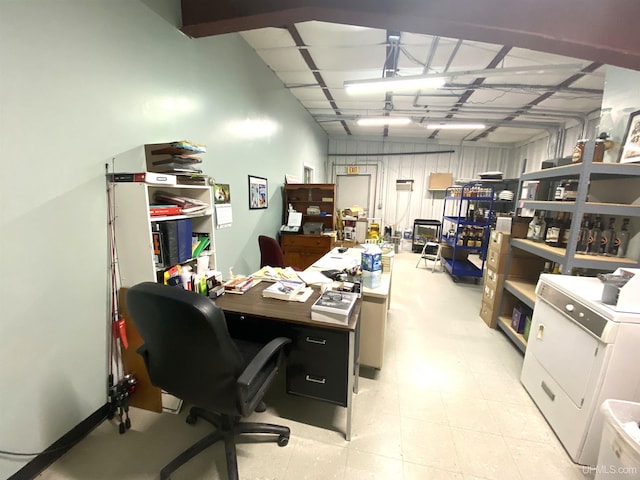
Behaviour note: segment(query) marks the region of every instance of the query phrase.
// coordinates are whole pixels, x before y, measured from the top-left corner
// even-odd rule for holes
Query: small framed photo
[[[266,178],[265,178],[248,175],[249,191],[249,209],[263,209],[268,208],[268,183]]]
[[[627,126],[621,145],[618,161],[622,163],[640,162],[640,109],[630,114],[629,120]]]

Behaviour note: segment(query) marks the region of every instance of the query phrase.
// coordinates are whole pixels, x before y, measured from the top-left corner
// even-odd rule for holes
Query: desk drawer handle
[[[325,378],[319,379],[313,378],[309,375],[306,375],[305,379],[310,382],[322,384],[324,384],[326,383],[326,379]]]
[[[307,342],[316,344],[325,345],[326,343],[326,339],[318,340],[313,339],[308,336],[307,335],[306,340]]]

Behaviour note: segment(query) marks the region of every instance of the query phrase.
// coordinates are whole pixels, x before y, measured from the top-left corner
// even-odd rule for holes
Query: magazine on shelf
[[[297,296],[302,293],[305,293],[305,283],[301,281],[291,280],[279,280],[263,290],[262,296],[268,298],[272,298],[290,301],[297,300]]]
[[[332,291],[328,290],[321,295],[314,303],[311,308],[311,316],[312,320],[324,321],[333,323],[346,324],[353,308],[358,297],[358,293]]]
[[[154,201],[160,204],[164,203],[167,204],[172,204],[182,207],[182,214],[194,214],[206,212],[210,206],[205,202],[193,198],[176,195],[169,192],[159,191],[154,194]]]

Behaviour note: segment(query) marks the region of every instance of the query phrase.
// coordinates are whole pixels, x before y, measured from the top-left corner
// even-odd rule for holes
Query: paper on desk
[[[265,280],[271,280],[275,281],[282,280],[298,280],[297,272],[290,267],[283,268],[279,267],[264,266],[264,267],[250,275],[254,278],[259,278]]]
[[[332,254],[324,256],[311,266],[325,270],[340,270],[352,268],[360,263],[360,258],[349,255],[337,255]]]
[[[308,271],[297,272],[297,276],[304,282],[308,285],[320,284],[327,283],[331,283],[332,279],[328,278],[319,271],[310,270]]]

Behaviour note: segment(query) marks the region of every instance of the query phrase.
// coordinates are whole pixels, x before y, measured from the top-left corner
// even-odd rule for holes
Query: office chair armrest
[[[258,353],[246,367],[236,382],[236,386],[241,405],[240,406],[244,416],[250,414],[261,399],[265,392],[267,387],[277,370],[277,364],[273,371],[267,377],[268,381],[265,381],[263,385],[259,386],[257,390],[251,398],[250,395],[252,384],[263,370],[266,365],[277,355],[281,355],[283,347],[291,342],[290,338],[283,337],[279,337],[272,340],[261,349]]]

